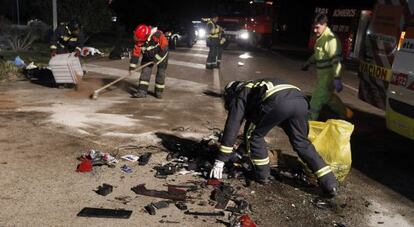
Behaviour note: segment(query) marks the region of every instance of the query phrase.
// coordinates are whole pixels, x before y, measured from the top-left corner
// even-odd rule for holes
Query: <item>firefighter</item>
[[[340,92],[344,89],[343,88],[341,77],[342,64],[341,66],[342,52],[341,41],[330,29],[327,25],[328,19],[325,14],[319,14],[314,18],[313,30],[317,37],[314,48],[314,53],[303,66],[302,70],[307,71],[311,63],[312,64],[316,64],[317,78],[317,84],[315,89],[313,92],[310,104],[310,120],[317,120],[319,116],[320,111],[324,105],[327,105],[343,119],[351,118],[353,114],[351,110],[347,108],[337,95],[333,91]]]
[[[308,139],[308,124],[307,117],[309,105],[303,93],[296,87],[276,78],[251,81],[234,81],[227,84],[223,93],[224,104],[228,114],[223,134],[220,141],[221,145],[213,167],[210,173],[210,177],[220,179],[222,175],[224,164],[230,160],[234,154],[233,147],[243,121],[246,120],[244,132],[244,139],[239,148],[249,155],[254,168],[255,181],[262,184],[268,183],[270,174],[269,158],[266,148],[265,136],[270,130],[276,126],[281,127],[286,133],[293,148],[318,178],[319,183],[324,192],[333,197],[337,194],[338,183],[330,168],[323,160],[316,151],[315,148]]]
[[[84,35],[81,28],[81,24],[77,19],[72,19],[69,23],[65,24],[65,23],[60,24],[56,29],[52,38],[50,48],[50,52],[52,57],[57,54],[70,53],[74,52],[76,57],[79,57],[83,46],[85,41]]]
[[[142,56],[141,65],[143,65],[151,61],[158,64],[155,85],[155,97],[161,99],[163,96],[163,92],[165,88],[165,75],[168,63],[168,41],[162,31],[147,25],[141,24],[136,27],[133,38],[134,38],[135,44],[129,66],[130,73],[136,69],[140,56]],[[153,66],[152,64],[143,68],[139,80],[138,91],[132,95],[135,98],[145,98],[147,94]]]
[[[217,67],[217,59],[219,51],[220,43],[220,29],[216,23],[217,23],[218,19],[218,15],[214,14],[211,19],[210,18],[207,22],[207,46],[209,47],[209,51],[206,64],[206,68],[208,69],[212,69],[216,67]]]
[[[224,49],[225,41],[226,43],[226,38],[224,36],[224,30],[221,26],[217,25],[219,29],[219,46],[217,56],[217,61],[216,68],[220,68],[222,56],[222,53]]]

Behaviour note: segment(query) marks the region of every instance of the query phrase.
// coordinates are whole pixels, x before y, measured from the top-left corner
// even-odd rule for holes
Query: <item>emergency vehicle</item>
[[[391,130],[399,134],[414,140],[414,0],[403,0],[397,1],[379,0],[375,7],[372,20],[366,32],[365,47],[361,56],[359,65],[358,74],[360,80],[359,91],[359,98],[377,107],[385,110],[387,127]]]
[[[272,38],[273,16],[273,1],[247,0],[221,0],[216,6],[219,17],[218,24],[224,28],[224,35],[226,39],[226,45],[232,42],[235,42],[240,45],[247,46],[252,46],[254,47],[261,43],[264,46],[270,46]]]

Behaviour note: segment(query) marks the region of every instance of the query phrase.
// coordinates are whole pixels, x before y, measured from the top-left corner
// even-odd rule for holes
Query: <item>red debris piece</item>
[[[246,214],[244,215],[242,215],[239,219],[240,223],[240,227],[256,227],[256,225],[252,219]]]
[[[78,166],[76,172],[88,172],[92,171],[92,161],[88,159],[83,159],[81,163]]]
[[[212,186],[217,187],[223,184],[223,182],[217,179],[208,179],[207,181],[207,185],[211,185]]]

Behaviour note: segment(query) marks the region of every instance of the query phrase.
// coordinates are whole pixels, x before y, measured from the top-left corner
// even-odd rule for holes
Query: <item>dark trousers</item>
[[[168,56],[166,56],[166,57],[162,62],[158,64],[157,68],[157,72],[155,82],[155,92],[161,93],[164,91],[165,87],[165,81],[166,71],[168,64]],[[139,79],[139,86],[138,88],[140,92],[147,93],[151,76],[153,67],[153,65],[150,65],[143,68]],[[141,62],[141,65],[148,63],[150,60],[144,57]]]
[[[307,118],[309,106],[305,98],[294,98],[275,101],[270,100],[264,105],[263,112],[256,126],[253,124],[246,126],[247,132],[247,136],[246,145],[251,157],[256,173],[256,177],[260,179],[264,179],[268,177],[270,173],[270,168],[268,158],[268,153],[266,147],[266,143],[264,138],[269,131],[276,126],[281,127],[287,135],[292,146],[299,156],[314,173],[315,173],[327,166],[323,159],[319,155],[316,151],[315,148],[307,138],[309,129]],[[330,189],[337,186],[337,182],[335,177],[332,172],[328,172],[319,178],[319,182],[324,189]]]
[[[217,58],[219,53],[219,49],[220,45],[219,40],[218,38],[209,38],[208,43],[209,51],[206,64],[207,67],[213,67],[217,65]]]

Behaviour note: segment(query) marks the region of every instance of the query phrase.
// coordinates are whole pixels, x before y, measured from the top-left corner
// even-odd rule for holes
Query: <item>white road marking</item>
[[[215,68],[214,70],[213,68],[213,88],[218,91],[220,91],[221,87],[220,82],[219,69]]]
[[[344,86],[349,89],[353,91],[358,93],[358,89],[352,86],[345,83],[343,83],[343,87]]]
[[[192,53],[176,52],[170,52],[171,55],[177,55],[188,56],[199,57],[203,58],[207,58],[208,55],[204,54]]]
[[[194,63],[186,61],[181,61],[170,59],[168,61],[169,65],[170,64],[182,66],[193,68],[200,69],[205,69],[205,65],[204,64]]]

